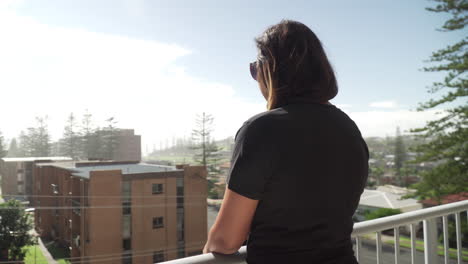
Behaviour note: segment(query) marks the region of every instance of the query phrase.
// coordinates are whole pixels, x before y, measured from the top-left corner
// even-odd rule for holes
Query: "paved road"
[[[377,264],[376,255],[376,249],[374,241],[362,241],[362,258],[359,264]],[[383,255],[383,264],[391,264],[395,263],[394,260],[394,246],[384,244],[382,249]],[[400,259],[399,263],[404,264],[411,264],[411,253],[410,249],[404,248],[400,248]],[[416,263],[420,264],[424,264],[424,256],[423,252],[416,251]],[[442,264],[445,263],[443,257],[439,257],[438,263]],[[456,259],[451,259],[449,264],[455,264],[457,263]],[[467,263],[466,261],[462,263]]]
[[[359,264],[377,264],[376,255],[376,250],[374,241],[363,241],[362,246],[362,258]],[[384,243],[382,253],[383,251],[383,264],[394,264],[394,246],[385,244]],[[411,253],[410,249],[405,248],[401,248],[400,253],[400,264],[411,264]],[[218,212],[212,207],[208,207],[208,228],[211,228],[216,218]],[[417,251],[416,254],[416,264],[424,264],[424,256],[423,252]],[[443,264],[444,262],[444,258],[440,256],[438,263]],[[449,264],[455,264],[457,263],[456,259],[451,259]],[[462,263],[468,263],[467,261]]]

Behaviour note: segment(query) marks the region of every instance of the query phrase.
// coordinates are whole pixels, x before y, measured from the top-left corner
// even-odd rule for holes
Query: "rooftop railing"
[[[355,224],[352,236],[355,240],[355,253],[358,261],[362,259],[362,241],[364,235],[375,233],[376,257],[376,263],[381,264],[383,259],[382,250],[382,231],[393,229],[394,251],[394,263],[401,263],[400,257],[400,227],[409,226],[410,231],[411,259],[412,264],[416,264],[416,227],[421,222],[423,223],[424,251],[424,263],[428,264],[439,263],[438,250],[438,225],[437,220],[441,219],[441,231],[443,235],[443,247],[445,264],[449,264],[449,233],[448,228],[449,217],[454,216],[455,220],[455,229],[457,250],[456,253],[458,264],[463,263],[462,254],[461,213],[466,212],[468,215],[468,200],[419,210],[362,222]],[[235,254],[231,255],[211,254],[205,254],[164,262],[166,264],[238,264],[245,263],[246,251],[245,245]]]

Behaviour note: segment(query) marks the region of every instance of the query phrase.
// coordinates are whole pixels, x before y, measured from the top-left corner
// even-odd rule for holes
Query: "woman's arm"
[[[203,253],[215,252],[225,254],[233,254],[241,247],[242,243],[246,240],[250,230],[250,226],[259,200],[254,200],[243,196],[234,192],[227,188],[226,190],[220,211],[213,226],[210,231],[208,236],[208,240],[204,248]]]

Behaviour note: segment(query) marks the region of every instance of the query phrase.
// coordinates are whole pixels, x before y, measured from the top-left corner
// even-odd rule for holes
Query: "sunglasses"
[[[259,61],[255,61],[255,62],[250,63],[250,71],[251,75],[254,80],[257,80],[258,63],[258,62]]]

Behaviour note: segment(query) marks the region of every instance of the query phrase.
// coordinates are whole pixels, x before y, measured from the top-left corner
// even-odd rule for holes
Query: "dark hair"
[[[258,75],[257,79],[263,86],[267,95],[268,105],[268,109],[276,108],[295,100],[315,102],[326,102],[335,97],[338,92],[338,88],[336,78],[333,69],[328,60],[320,41],[314,33],[305,25],[297,21],[283,20],[281,22],[268,28],[262,35],[255,39],[258,50]]]

